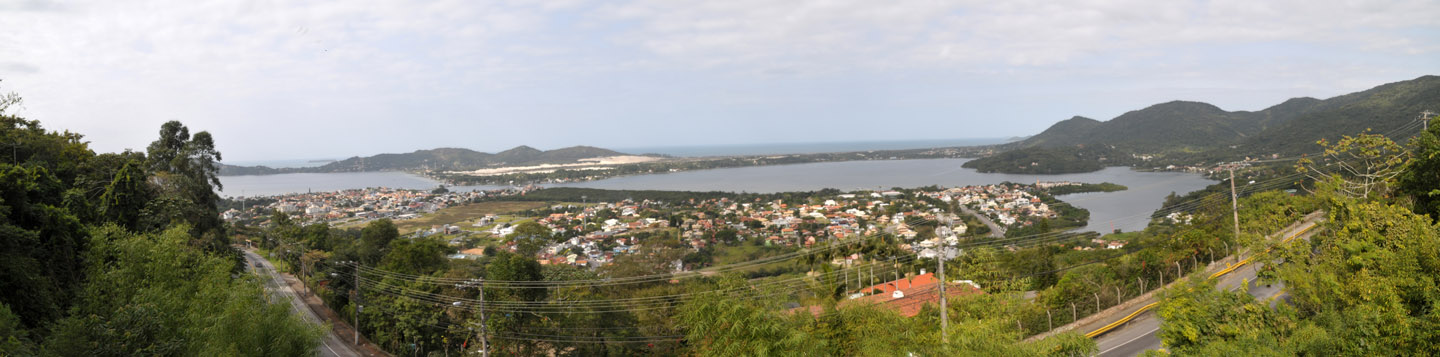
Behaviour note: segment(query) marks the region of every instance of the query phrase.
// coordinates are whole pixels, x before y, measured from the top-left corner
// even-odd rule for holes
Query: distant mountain
[[[1416,79],[1382,85],[1368,90],[1323,100],[1312,98],[1294,98],[1260,111],[1226,111],[1207,103],[1180,101],[1168,102],[1129,112],[1104,122],[1078,116],[1056,123],[1043,132],[1023,141],[1001,145],[1006,150],[1031,149],[970,161],[966,167],[984,167],[1001,172],[1033,172],[1029,165],[1034,162],[1051,161],[1070,155],[1061,152],[1087,147],[1103,147],[1116,150],[1108,155],[1113,160],[1103,164],[1115,165],[1126,161],[1115,154],[1155,155],[1163,160],[1181,162],[1278,154],[1289,155],[1318,151],[1315,141],[1324,138],[1333,140],[1343,135],[1355,135],[1368,128],[1378,133],[1389,133],[1414,121],[1420,111],[1440,109],[1440,76],[1423,76]],[[1070,173],[1095,167],[1098,162],[1064,165]]]
[[[396,154],[381,154],[368,157],[353,157],[316,167],[296,168],[271,168],[263,166],[238,166],[222,165],[220,174],[225,176],[240,175],[259,175],[289,173],[311,173],[385,171],[426,170],[439,170],[450,171],[512,166],[529,166],[545,164],[557,164],[574,163],[583,159],[627,155],[613,150],[586,146],[577,146],[547,151],[543,151],[527,146],[519,146],[514,148],[493,154],[460,148],[441,148]]]

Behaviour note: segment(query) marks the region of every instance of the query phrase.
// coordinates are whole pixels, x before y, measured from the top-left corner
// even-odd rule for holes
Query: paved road
[[[959,208],[965,213],[973,216],[989,227],[990,231],[990,236],[996,238],[1004,238],[1005,231],[988,217],[972,210],[964,205],[959,205]]]
[[[307,306],[302,302],[290,286],[284,282],[272,264],[260,256],[249,251],[242,250],[247,261],[247,269],[257,272],[265,282],[266,289],[271,292],[271,297],[277,297],[288,301],[292,311],[298,314],[306,321],[319,325],[323,325],[322,320]],[[327,330],[323,340],[323,344],[319,350],[317,355],[326,357],[337,356],[361,356],[338,337],[333,330]],[[256,268],[257,263],[260,267]]]
[[[1162,342],[1158,336],[1160,320],[1154,314],[1147,312],[1126,325],[1118,328],[1096,339],[1097,345],[1100,351],[1099,356],[1115,357],[1126,356],[1135,356],[1148,350],[1163,348]],[[1286,298],[1283,283],[1278,282],[1271,285],[1260,285],[1254,284],[1259,263],[1252,263],[1219,278],[1217,287],[1229,290],[1239,289],[1243,283],[1250,282],[1251,286],[1246,290],[1249,294],[1261,300],[1276,298],[1277,302]],[[1317,224],[1315,219],[1282,233],[1285,237]],[[1302,238],[1306,239],[1315,232],[1310,231]],[[1276,302],[1271,302],[1272,308]]]

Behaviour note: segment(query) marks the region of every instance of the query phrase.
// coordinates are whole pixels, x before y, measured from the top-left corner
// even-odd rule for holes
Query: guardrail
[[[1218,271],[1210,276],[1209,279],[1215,279],[1231,272],[1251,262],[1254,257],[1253,256],[1240,261],[1232,266],[1230,266],[1225,269]],[[1301,235],[1302,235],[1318,226],[1318,224],[1314,224],[1296,233],[1291,235],[1282,241],[1281,244],[1286,243]],[[1268,248],[1264,251],[1267,253],[1273,249],[1273,248]]]
[[[1129,321],[1140,314],[1158,305],[1158,302],[1152,302],[1152,303],[1145,305],[1123,318],[1085,334],[1086,338],[1092,338],[1105,333]]]
[[[1140,314],[1156,306],[1160,302],[1154,302],[1145,305],[1128,315],[1116,321],[1085,334],[1086,338],[1094,338],[1130,321]],[[1232,266],[1230,266],[1211,275],[1208,279],[1214,279],[1229,273],[1251,262],[1252,257],[1243,260]],[[1312,224],[1311,226],[1293,234],[1282,240],[1281,244],[1287,243],[1297,237],[1302,235],[1318,226],[1318,224]],[[1264,250],[1268,253],[1274,247]]]

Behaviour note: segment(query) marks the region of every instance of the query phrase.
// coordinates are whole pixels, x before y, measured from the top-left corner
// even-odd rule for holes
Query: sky
[[[226,161],[336,158],[454,146],[495,153],[522,144],[546,150],[575,145],[631,147],[1006,137],[1036,134],[1055,122],[1078,115],[1103,120],[1170,100],[1204,101],[1228,110],[1259,110],[1296,96],[1326,98],[1440,72],[1440,0],[1298,1],[1010,0],[954,1],[736,0],[372,1],[150,1],[0,0],[0,92],[17,92],[25,101],[11,111],[51,129],[82,133],[96,151],[144,150],[164,121],[179,120],[195,131],[211,131]]]

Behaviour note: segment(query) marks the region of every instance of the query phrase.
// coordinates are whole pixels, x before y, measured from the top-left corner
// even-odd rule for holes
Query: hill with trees
[[[1044,132],[1022,141],[1001,146],[1002,153],[972,161],[969,166],[1009,173],[1038,173],[1028,164],[1062,157],[1090,161],[1084,164],[1072,163],[1059,171],[1049,170],[1044,173],[1068,173],[1094,171],[1107,166],[1139,164],[1117,159],[1134,155],[1152,157],[1152,164],[1193,164],[1197,162],[1231,161],[1238,157],[1285,156],[1308,153],[1319,139],[1337,140],[1340,136],[1367,130],[1387,133],[1414,123],[1422,111],[1440,109],[1440,76],[1423,76],[1415,79],[1382,85],[1368,90],[1322,100],[1313,98],[1294,98],[1259,111],[1227,111],[1209,104],[1197,102],[1172,101],[1129,112],[1103,123],[1079,116],[1058,122]],[[1107,147],[1115,150],[1116,154],[1082,156],[1067,153],[1093,147]]]

